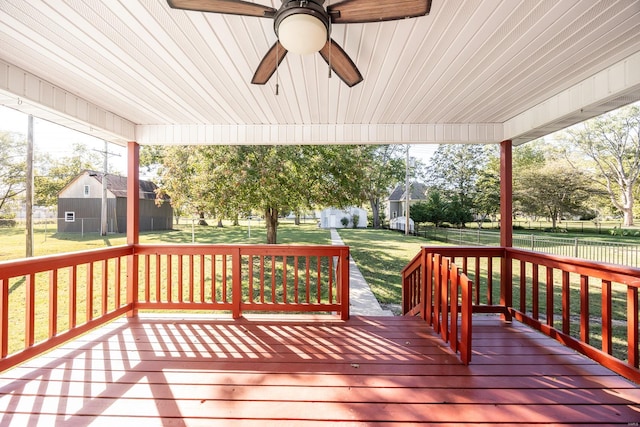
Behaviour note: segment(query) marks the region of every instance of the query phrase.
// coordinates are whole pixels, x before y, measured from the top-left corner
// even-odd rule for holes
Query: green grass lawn
[[[140,234],[140,243],[161,244],[207,243],[212,244],[261,244],[266,242],[266,230],[264,226],[264,222],[252,221],[249,237],[249,228],[246,222],[236,227],[226,222],[222,228],[214,226],[202,226],[186,224],[182,224],[175,226],[174,230],[151,232],[144,232]],[[39,256],[122,245],[126,244],[126,234],[110,234],[106,236],[101,236],[97,233],[88,233],[83,236],[79,233],[56,233],[50,227],[46,230],[42,225],[34,229],[34,256]],[[278,228],[278,244],[331,244],[330,232],[317,227],[316,223],[305,223],[298,226],[288,221],[282,221]],[[0,228],[0,261],[25,257],[25,232],[23,228]]]
[[[400,271],[425,245],[434,246],[443,244],[418,237],[405,235],[394,231],[365,229],[340,229],[339,233],[376,297],[383,304],[401,304],[402,292]],[[219,244],[263,244],[266,240],[266,231],[263,223],[252,221],[250,233],[247,222],[235,227],[225,223],[225,227],[180,225],[171,231],[149,232],[140,234],[140,243],[164,244],[204,243]],[[35,236],[35,255],[44,255],[126,244],[126,236],[121,234],[102,237],[96,234],[82,236],[78,234],[58,234],[37,229]],[[282,244],[330,244],[330,231],[318,228],[315,222],[296,226],[292,222],[282,221],[278,229],[278,242]],[[24,231],[19,229],[0,229],[0,260],[15,259],[24,256]],[[493,269],[493,285],[494,303],[499,302],[499,261],[496,259]],[[572,313],[579,313],[578,280],[572,277]],[[625,298],[614,298],[614,319],[624,319]],[[596,316],[600,313],[598,289],[592,287],[591,314]],[[540,283],[540,311],[544,316],[545,306],[545,287]],[[599,344],[599,330],[594,323],[591,333],[592,343]],[[486,283],[486,267],[483,267],[479,281],[483,287]],[[514,305],[518,308],[518,288],[514,286]],[[555,294],[554,306],[560,303],[560,294]],[[623,348],[625,340],[621,340],[616,347]],[[540,272],[540,281],[544,281],[544,272]],[[624,338],[624,330],[615,333]],[[21,287],[18,280],[11,287]],[[12,293],[11,297],[21,298],[17,293]],[[625,355],[615,354],[624,361]],[[572,335],[578,335],[578,331],[572,330]],[[560,291],[555,287],[554,293]]]
[[[402,300],[402,286],[400,273],[402,269],[420,250],[423,245],[443,245],[440,243],[413,236],[407,236],[396,231],[364,229],[340,229],[339,233],[346,245],[350,247],[350,252],[355,261],[378,300],[384,304],[400,304]]]

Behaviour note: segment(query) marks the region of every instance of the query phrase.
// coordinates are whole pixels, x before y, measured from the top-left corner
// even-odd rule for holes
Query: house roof
[[[425,184],[415,182],[410,184],[410,200],[424,200],[426,197],[426,192],[428,188]],[[388,201],[404,201],[406,198],[406,188],[405,184],[398,184],[393,190],[389,196]]]
[[[106,175],[107,190],[111,192],[116,197],[127,198],[127,177],[110,174]],[[151,181],[139,180],[140,195],[140,199],[148,199],[155,200],[157,197],[156,193],[157,185]],[[103,176],[102,172],[86,170],[72,180],[65,188],[65,189],[73,182],[83,176],[88,176],[95,179],[97,181],[102,185]],[[171,200],[166,194],[161,197],[164,200]],[[65,190],[63,189],[61,193]]]
[[[332,38],[343,47],[361,71],[364,81],[350,89],[336,77],[329,79],[326,65],[318,54],[302,56],[288,54],[271,80],[264,87],[250,84],[253,73],[265,53],[276,40],[271,19],[174,10],[165,1],[29,0],[3,0],[0,12],[0,103],[123,145],[132,140],[144,144],[419,143],[495,143],[510,138],[516,145],[640,99],[640,1],[634,0],[446,0],[433,0],[429,16],[398,21],[332,25]],[[261,0],[263,4],[280,7],[280,0]]]

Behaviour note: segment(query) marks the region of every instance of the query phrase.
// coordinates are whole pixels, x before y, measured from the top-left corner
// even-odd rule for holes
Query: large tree
[[[267,243],[277,243],[278,217],[283,213],[317,206],[359,204],[363,197],[363,172],[361,150],[360,146],[316,145],[254,145],[250,146],[205,146],[171,147],[149,158],[162,158],[163,165],[159,168],[161,190],[171,196],[173,206],[202,216],[206,214],[229,218],[257,210],[263,214],[267,228]]]
[[[0,173],[0,215],[7,206],[25,191],[26,179],[26,142],[22,135],[8,132],[0,132]]]
[[[560,138],[572,142],[589,157],[593,160],[599,172],[598,177],[607,192],[613,205],[623,214],[625,226],[633,226],[634,191],[640,175],[640,106],[635,105],[620,109],[613,113],[607,114],[585,122],[561,134]]]
[[[546,164],[521,171],[519,178],[514,184],[514,199],[520,203],[524,212],[535,215],[544,215],[551,219],[553,228],[557,228],[557,222],[564,214],[582,214],[586,209],[585,205],[594,192],[591,178],[580,170],[574,169],[561,162],[547,162]]]
[[[405,148],[399,145],[365,145],[353,147],[349,150],[352,154],[353,167],[351,175],[356,181],[352,182],[351,188],[359,189],[360,198],[369,202],[373,219],[373,228],[380,228],[381,224],[380,217],[381,206],[384,198],[388,196],[389,190],[395,183],[403,179],[406,171],[404,156]]]
[[[481,173],[485,168],[489,157],[488,152],[491,148],[480,145],[460,144],[446,144],[439,146],[430,161],[427,177],[429,185],[434,187],[444,194],[452,206],[457,206],[456,213],[456,222],[464,226],[464,220],[469,218],[468,212],[477,210],[475,204],[477,191],[476,185]]]

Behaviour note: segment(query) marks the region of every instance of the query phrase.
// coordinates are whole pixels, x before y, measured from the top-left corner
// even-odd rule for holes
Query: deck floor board
[[[346,426],[438,424],[508,425],[633,425],[640,422],[640,388],[592,361],[518,323],[509,324],[492,317],[475,316],[472,365],[464,366],[422,321],[416,318],[387,317],[383,318],[355,317],[345,323],[332,318],[289,317],[282,319],[262,317],[234,320],[226,318],[204,319],[200,317],[141,317],[132,319],[120,319],[0,375],[0,425],[123,426],[291,426],[341,425]]]

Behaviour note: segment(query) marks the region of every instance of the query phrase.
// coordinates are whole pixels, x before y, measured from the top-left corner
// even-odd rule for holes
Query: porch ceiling
[[[0,0],[0,103],[118,143],[134,140],[144,144],[209,143],[432,143],[462,142],[495,143],[508,138],[519,144],[622,105],[640,100],[640,3],[636,0],[507,0],[433,0],[430,16],[395,22],[335,25],[331,36],[344,47],[365,77],[362,83],[350,89],[336,77],[327,79],[327,67],[319,55],[305,56],[288,55],[279,70],[280,94],[275,96],[275,75],[265,87],[249,84],[261,57],[275,41],[271,19],[174,11],[162,0]],[[260,3],[278,7],[279,0],[265,0]]]

